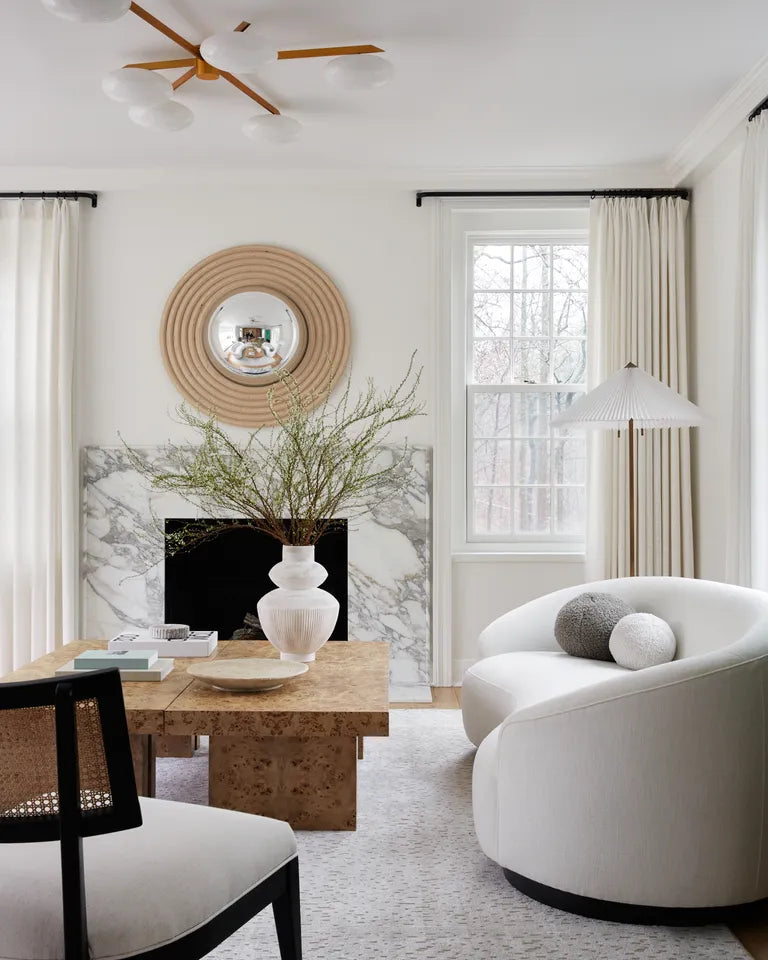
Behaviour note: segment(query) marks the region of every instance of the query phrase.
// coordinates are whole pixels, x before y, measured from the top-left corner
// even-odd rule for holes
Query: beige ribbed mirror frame
[[[270,245],[243,245],[222,250],[197,263],[179,280],[166,302],[161,325],[161,346],[164,365],[181,394],[197,408],[229,424],[252,427],[276,422],[268,401],[269,389],[275,387],[274,399],[279,409],[283,390],[275,373],[254,378],[226,369],[214,355],[210,340],[211,320],[223,303],[238,293],[265,292],[282,300],[295,318],[298,328],[298,346],[283,369],[294,377],[305,396],[313,395],[319,403],[345,370],[350,348],[350,318],[343,297],[329,276],[314,263],[293,251]]]

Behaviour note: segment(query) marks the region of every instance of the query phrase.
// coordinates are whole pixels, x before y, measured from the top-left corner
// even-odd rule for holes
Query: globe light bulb
[[[63,19],[78,22],[110,22],[116,20],[122,16],[129,10],[131,0],[42,0],[43,7],[51,13]]]
[[[168,79],[156,72],[139,68],[120,68],[109,73],[102,79],[102,90],[109,98],[121,103],[139,107],[149,107],[158,105],[170,99],[173,93],[173,87]]]
[[[212,66],[219,70],[236,73],[250,72],[256,70],[273,57],[274,53],[265,39],[248,30],[241,32],[234,31],[216,34],[205,39],[200,46],[201,57]]]

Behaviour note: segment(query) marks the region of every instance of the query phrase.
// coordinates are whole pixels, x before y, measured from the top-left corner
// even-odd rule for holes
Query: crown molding
[[[768,95],[768,55],[762,59],[718,101],[670,155],[664,166],[667,179],[676,187],[727,140],[747,118],[756,105]]]
[[[430,166],[363,168],[277,168],[199,167],[95,168],[0,166],[0,189],[9,191],[38,190],[75,190],[118,191],[156,188],[179,189],[190,187],[225,190],[246,187],[269,187],[283,184],[295,188],[321,186],[361,190],[371,187],[391,187],[409,190],[468,189],[507,189],[665,187],[667,175],[661,164],[629,164],[611,166],[603,165],[541,166],[488,166],[467,168]]]

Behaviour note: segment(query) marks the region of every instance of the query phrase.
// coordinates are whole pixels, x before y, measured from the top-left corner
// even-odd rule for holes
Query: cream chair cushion
[[[607,680],[628,671],[616,663],[575,657],[561,651],[530,651],[493,656],[480,661],[469,668],[464,677],[462,691],[462,713],[467,737],[478,746],[488,734],[513,712],[541,701]]]
[[[201,926],[297,855],[296,841],[289,825],[281,821],[215,808],[141,798],[143,826],[132,830],[84,839],[84,864],[90,955],[93,960],[117,960],[170,943]],[[0,844],[0,960],[59,960],[63,955],[60,855],[58,842]]]

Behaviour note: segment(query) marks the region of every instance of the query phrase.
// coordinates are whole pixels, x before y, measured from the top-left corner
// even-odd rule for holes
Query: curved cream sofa
[[[497,619],[479,637],[481,659],[465,675],[462,696],[464,725],[470,740],[479,745],[473,770],[473,808],[476,832],[483,852],[502,866],[511,883],[540,901],[586,915],[640,922],[703,922],[733,915],[734,908],[768,897],[768,742],[768,594],[708,581],[673,578],[635,578],[598,582],[565,589],[531,602]],[[677,658],[669,663],[633,672],[609,663],[570,658],[556,645],[553,628],[557,612],[568,599],[590,589],[620,596],[638,610],[654,613],[670,623],[678,641]]]

